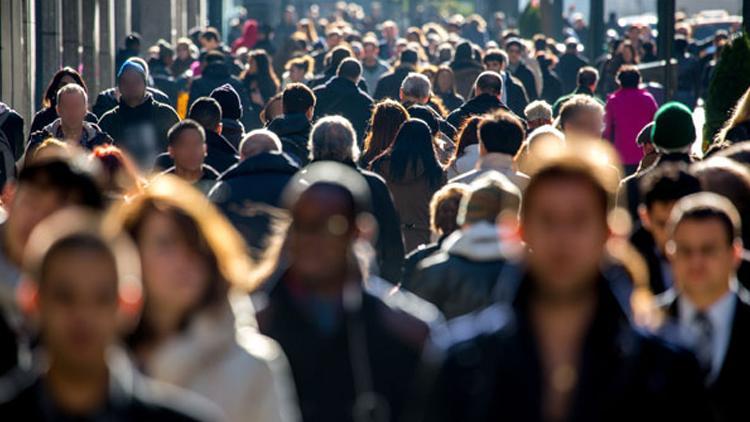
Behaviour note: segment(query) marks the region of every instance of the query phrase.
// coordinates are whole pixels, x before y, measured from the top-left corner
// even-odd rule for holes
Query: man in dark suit
[[[741,260],[740,219],[739,213],[729,200],[714,193],[702,192],[685,197],[676,204],[669,220],[668,229],[670,239],[667,247],[672,264],[676,286],[657,298],[677,327],[680,338],[692,346],[702,366],[715,420],[724,421],[746,420],[748,416],[746,405],[746,394],[750,385],[750,362],[746,359],[750,353],[750,340],[747,335],[750,325],[750,293],[739,285],[736,276],[736,271]]]
[[[436,339],[438,344],[448,348],[447,358],[436,383],[436,398],[428,408],[431,421],[532,421],[553,420],[586,421],[681,420],[710,420],[698,366],[693,356],[633,327],[610,279],[602,269],[609,232],[607,218],[616,183],[603,178],[606,168],[581,155],[579,145],[551,159],[540,162],[525,191],[519,233],[532,253],[526,255],[524,272],[500,280],[494,296],[498,303],[482,311],[455,319]],[[596,155],[615,153],[595,144],[582,146]]]

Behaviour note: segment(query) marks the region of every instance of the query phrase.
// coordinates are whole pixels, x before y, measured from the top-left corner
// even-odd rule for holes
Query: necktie
[[[696,356],[706,376],[710,375],[712,368],[713,342],[713,326],[707,315],[703,312],[699,312],[694,316],[693,323],[696,330],[696,343],[695,348]]]

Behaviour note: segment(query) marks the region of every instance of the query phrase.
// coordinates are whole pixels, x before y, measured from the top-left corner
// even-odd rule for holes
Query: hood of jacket
[[[267,152],[246,159],[229,168],[218,180],[226,181],[235,178],[261,173],[267,173],[271,172],[292,175],[299,171],[299,167],[290,157],[285,154],[277,152]]]
[[[505,246],[501,242],[499,227],[488,222],[478,222],[464,229],[455,232],[446,238],[441,245],[441,249],[451,255],[462,257],[472,261],[482,262],[489,261],[494,261],[505,259],[507,255]]]
[[[83,120],[83,131],[89,140],[95,139],[94,138],[99,135],[105,135],[103,131],[96,124]],[[59,136],[58,135],[58,131],[61,130],[61,119],[57,118],[51,123],[44,127],[43,130],[55,137]]]
[[[296,134],[305,134],[306,137],[310,131],[312,126],[306,115],[302,113],[292,113],[283,115],[272,120],[268,126],[268,130],[269,130],[275,133],[280,137],[290,136]]]

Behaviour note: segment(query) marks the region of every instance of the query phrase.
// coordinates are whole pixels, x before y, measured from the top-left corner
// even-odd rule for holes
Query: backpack
[[[0,130],[0,189],[2,189],[7,181],[15,179],[16,173],[15,163],[13,149],[7,136],[1,128]],[[12,113],[11,108],[0,110],[0,128],[4,125],[8,117],[10,117]]]

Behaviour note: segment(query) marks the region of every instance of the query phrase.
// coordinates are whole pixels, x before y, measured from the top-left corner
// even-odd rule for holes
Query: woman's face
[[[205,258],[195,251],[192,245],[188,245],[185,237],[171,216],[162,212],[154,211],[147,214],[138,235],[138,246],[141,255],[145,293],[148,301],[153,307],[161,312],[174,312],[181,315],[197,306],[209,285],[209,269]]]
[[[258,69],[258,67],[255,59],[251,57],[248,57],[248,72],[252,74],[253,74],[257,73]]]

